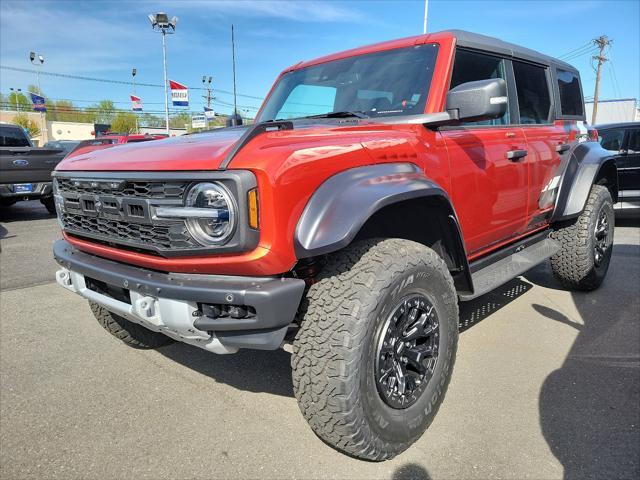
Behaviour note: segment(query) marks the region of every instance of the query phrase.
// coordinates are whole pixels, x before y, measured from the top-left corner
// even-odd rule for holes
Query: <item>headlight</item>
[[[234,231],[236,222],[236,207],[232,196],[224,186],[218,183],[200,183],[191,188],[187,197],[185,211],[189,212],[186,219],[187,228],[193,237],[204,246],[223,244],[231,237]]]
[[[197,242],[204,246],[219,245],[223,244],[233,235],[236,222],[236,207],[233,197],[225,187],[218,183],[200,183],[192,187],[188,193],[185,207],[155,207],[155,218],[180,218],[184,220],[191,235]]]

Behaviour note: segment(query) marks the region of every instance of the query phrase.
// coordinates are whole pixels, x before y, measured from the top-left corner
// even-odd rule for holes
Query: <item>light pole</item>
[[[18,96],[21,92],[22,90],[19,88],[15,89],[11,87],[10,86],[10,91],[14,93],[14,96],[16,108],[16,112],[18,112],[19,111]]]
[[[30,61],[36,68],[37,85],[38,91],[38,95],[43,96],[42,91],[40,85],[39,74],[40,76],[40,69],[44,62],[44,56],[33,51],[30,51],[29,57]],[[41,135],[43,143],[45,140],[45,135],[44,112],[40,109],[41,125]],[[35,61],[37,57],[39,64]]]
[[[136,73],[137,75],[137,69],[132,67],[133,90],[133,95],[136,96],[135,79]],[[134,111],[135,119],[135,123],[136,133],[139,133],[138,118],[137,112]]]
[[[162,12],[155,14],[149,14],[148,17],[151,23],[153,30],[162,34],[163,60],[164,85],[165,99],[165,112],[166,134],[170,133],[169,123],[168,102],[167,79],[166,45],[165,37],[166,35],[175,33],[176,26],[178,19],[175,15],[170,21],[167,14]]]

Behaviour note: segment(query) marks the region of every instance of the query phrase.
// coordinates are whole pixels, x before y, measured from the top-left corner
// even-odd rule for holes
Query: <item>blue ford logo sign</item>
[[[27,160],[23,159],[16,159],[18,160],[14,160],[13,163],[16,166],[24,166],[29,165],[29,162]]]

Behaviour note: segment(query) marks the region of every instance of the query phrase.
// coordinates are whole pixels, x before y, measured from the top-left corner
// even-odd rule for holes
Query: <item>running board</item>
[[[533,267],[543,262],[558,252],[560,248],[560,244],[556,241],[550,238],[545,238],[540,241],[529,245],[523,244],[519,245],[512,254],[500,259],[481,268],[472,273],[472,277],[474,289],[474,293],[459,295],[460,301],[468,301],[485,294],[514,278],[522,274]]]

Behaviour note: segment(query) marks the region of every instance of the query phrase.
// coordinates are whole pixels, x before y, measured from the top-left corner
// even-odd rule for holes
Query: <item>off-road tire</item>
[[[553,275],[567,288],[574,290],[590,291],[599,287],[605,278],[609,265],[613,246],[614,214],[612,198],[610,192],[605,186],[597,184],[592,187],[583,212],[573,221],[557,228],[551,233],[551,237],[561,244],[561,250],[550,258]],[[603,259],[597,265],[595,255],[595,231],[599,216],[603,213],[607,217],[610,230],[607,246]]]
[[[302,323],[293,344],[292,366],[294,392],[303,415],[315,433],[327,444],[353,457],[375,461],[390,459],[405,450],[422,435],[434,418],[443,399],[453,371],[458,337],[458,303],[453,281],[443,260],[432,250],[415,242],[398,239],[371,239],[358,242],[329,257],[317,281],[310,287],[301,307]],[[412,405],[403,409],[394,409],[384,402],[377,388],[374,375],[376,335],[396,302],[413,293],[426,294],[434,306],[439,320],[439,352],[432,376],[422,393]]]
[[[174,340],[160,333],[152,331],[111,312],[99,305],[93,302],[89,302],[91,310],[99,324],[112,335],[131,347],[142,349],[149,349],[158,348],[174,342]]]
[[[55,206],[54,199],[53,197],[49,197],[41,199],[41,203],[44,205],[48,212],[52,215],[56,215],[56,210]]]

